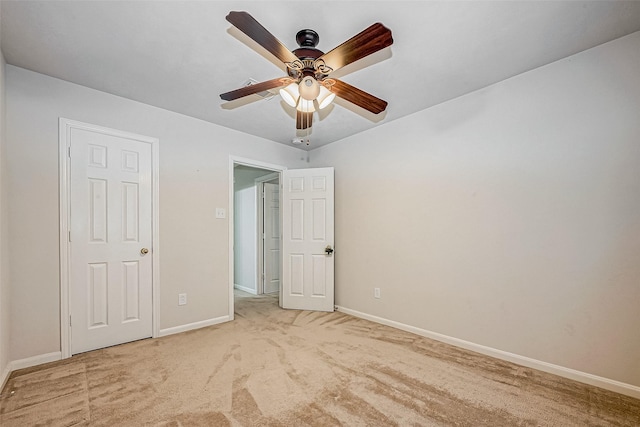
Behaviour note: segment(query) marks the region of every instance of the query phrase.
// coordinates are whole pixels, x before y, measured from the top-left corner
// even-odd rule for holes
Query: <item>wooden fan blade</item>
[[[331,91],[339,97],[348,101],[373,113],[376,114],[383,112],[388,104],[387,102],[359,89],[351,85],[336,79],[333,79],[334,83],[331,87]]]
[[[278,59],[286,64],[298,60],[298,58],[256,20],[249,14],[243,11],[231,11],[226,17],[227,21],[233,25],[272,54]]]
[[[237,89],[220,95],[221,98],[226,101],[230,101],[247,96],[253,94],[278,87],[285,86],[287,83],[286,79],[281,78],[277,78],[271,80],[254,84]]]
[[[389,46],[393,44],[393,40],[391,31],[380,23],[375,23],[350,39],[346,41],[332,50],[319,57],[318,60],[324,60],[325,64],[334,71],[349,64],[365,57]]]
[[[306,113],[298,110],[296,110],[296,129],[306,129],[311,127],[312,125],[313,113],[311,112]]]

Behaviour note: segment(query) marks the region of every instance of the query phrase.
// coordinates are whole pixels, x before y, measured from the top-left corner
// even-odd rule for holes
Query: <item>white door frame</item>
[[[71,129],[80,129],[134,140],[145,143],[151,144],[152,172],[152,241],[151,249],[152,265],[152,338],[159,336],[160,315],[159,304],[159,217],[159,139],[71,120],[64,118],[59,118],[59,194],[60,224],[59,230],[60,252],[60,335],[61,355],[63,359],[71,356],[70,295],[70,247],[69,243],[70,223],[70,160],[69,153]]]
[[[277,180],[279,185],[279,173],[273,173],[263,177],[255,178],[257,199],[257,228],[258,232],[257,251],[257,276],[256,289],[258,294],[264,294],[264,279],[263,275],[264,269],[264,240],[262,236],[264,233],[264,218],[265,214],[264,205],[264,189],[262,184]]]
[[[240,165],[273,171],[279,175],[281,180],[281,172],[287,169],[287,167],[279,165],[267,163],[251,159],[231,155],[229,158],[229,199],[228,203],[229,209],[228,215],[229,235],[229,320],[234,320],[234,233],[234,165]],[[280,222],[283,216],[280,213]]]

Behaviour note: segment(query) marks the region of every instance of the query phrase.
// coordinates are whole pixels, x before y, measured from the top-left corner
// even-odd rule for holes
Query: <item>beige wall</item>
[[[229,290],[228,219],[215,219],[215,207],[229,208],[229,155],[238,156],[291,167],[305,164],[300,150],[275,143],[171,112],[96,91],[12,66],[7,66],[7,125],[6,157],[9,164],[9,233],[11,276],[11,359],[16,360],[60,350],[59,305],[58,117],[66,118],[159,138],[160,142],[160,314],[160,328],[165,329],[228,315]],[[188,293],[188,305],[178,306],[178,293]],[[212,108],[218,108],[216,99],[212,99]]]
[[[6,163],[5,148],[5,59],[0,50],[0,386],[1,388],[10,360],[9,348],[10,344],[10,331],[9,278],[8,251],[8,202],[7,198],[8,192],[8,168]]]
[[[311,167],[335,166],[336,185],[336,305],[485,346],[634,385],[640,387],[640,257],[640,33],[634,34],[399,120],[311,152]],[[373,299],[373,287],[381,288],[381,299]]]

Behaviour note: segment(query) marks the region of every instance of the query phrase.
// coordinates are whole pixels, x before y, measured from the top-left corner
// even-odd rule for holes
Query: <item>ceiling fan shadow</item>
[[[264,98],[256,94],[253,94],[239,98],[234,100],[221,103],[221,108],[225,110],[233,110],[240,107],[245,106],[264,99]]]
[[[319,121],[322,121],[327,118],[334,109],[335,105],[333,103],[329,105],[322,109],[318,110],[318,117]]]
[[[391,58],[393,55],[391,48],[391,46],[389,46],[376,52],[359,60],[349,64],[331,73],[329,77],[332,78],[340,78],[346,75],[360,70]]]
[[[336,97],[334,103],[339,105],[344,108],[354,113],[359,115],[368,120],[374,123],[378,123],[385,119],[387,112],[387,110],[377,114],[375,114],[346,100]]]
[[[280,104],[282,110],[289,116],[293,119],[295,120],[296,118],[296,108],[291,106],[284,101],[285,100],[280,99],[279,105]]]
[[[313,127],[308,127],[310,128],[302,129],[296,129],[296,138],[308,139],[312,134],[313,136]]]
[[[275,57],[266,49],[258,43],[234,26],[233,25],[227,29],[227,33],[238,40],[263,57],[268,61],[272,63],[286,74],[287,74],[287,70],[286,65]]]

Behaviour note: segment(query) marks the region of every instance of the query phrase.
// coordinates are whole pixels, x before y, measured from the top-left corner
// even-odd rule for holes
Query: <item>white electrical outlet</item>
[[[380,298],[380,288],[374,288],[374,297],[376,298]]]
[[[185,293],[181,293],[180,295],[179,293],[179,298],[178,305],[186,305],[187,303],[187,294]]]
[[[223,208],[216,208],[215,213],[216,218],[218,219],[222,219],[226,218],[226,210]]]

